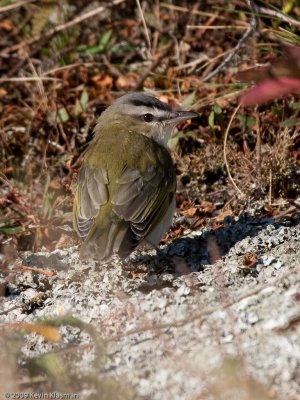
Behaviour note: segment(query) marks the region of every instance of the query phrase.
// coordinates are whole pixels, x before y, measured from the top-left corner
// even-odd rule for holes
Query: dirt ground
[[[76,247],[51,252],[25,253],[21,255],[22,265],[56,272],[51,278],[28,271],[20,275],[9,285],[10,296],[2,300],[1,309],[12,309],[1,317],[2,323],[33,322],[39,320],[60,321],[61,342],[53,344],[35,332],[26,335],[21,347],[21,352],[24,365],[42,355],[54,352],[57,364],[65,366],[49,380],[27,383],[26,391],[56,390],[62,392],[79,393],[80,398],[109,398],[182,399],[298,399],[300,395],[299,365],[300,361],[299,329],[300,301],[300,215],[293,221],[276,222],[269,218],[259,219],[246,215],[237,220],[229,218],[221,231],[198,231],[191,235],[178,239],[162,249],[157,256],[154,251],[138,251],[127,264],[116,258],[106,263],[81,261]],[[248,268],[244,266],[247,254],[255,257],[255,263]],[[222,258],[211,262],[217,250]],[[8,380],[6,391],[14,391]]]

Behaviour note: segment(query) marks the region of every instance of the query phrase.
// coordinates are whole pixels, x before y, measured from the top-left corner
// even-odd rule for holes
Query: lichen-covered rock
[[[15,280],[7,286],[8,296],[1,299],[2,309],[10,311],[1,315],[2,322],[33,322],[41,318],[55,319],[65,315],[71,315],[84,323],[72,326],[64,323],[60,328],[63,339],[60,344],[52,344],[32,332],[23,343],[22,360],[74,345],[78,346],[77,358],[72,367],[72,374],[78,374],[78,387],[82,374],[99,374],[131,382],[137,394],[142,398],[158,400],[167,399],[232,398],[225,393],[248,393],[249,387],[255,388],[262,398],[282,398],[291,399],[300,398],[300,322],[300,226],[278,226],[269,219],[259,220],[248,216],[236,221],[230,220],[219,231],[193,234],[192,236],[174,240],[170,245],[162,249],[160,255],[138,255],[135,261],[122,262],[116,257],[106,262],[81,261],[76,247],[52,252],[25,253],[20,256],[23,264],[57,272],[51,277],[29,272],[17,274]],[[95,363],[97,356],[96,336],[104,341],[106,357],[103,364]],[[243,256],[247,252],[253,254],[257,262],[244,273]],[[81,394],[84,398],[85,390],[82,386]]]

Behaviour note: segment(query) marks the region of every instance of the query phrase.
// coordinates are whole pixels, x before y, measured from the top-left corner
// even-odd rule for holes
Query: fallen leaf
[[[62,185],[61,182],[60,182],[56,180],[52,180],[49,185],[49,188],[56,190],[62,189]]]
[[[7,95],[7,91],[5,89],[1,88],[0,89],[0,97],[3,97]]]
[[[48,277],[51,277],[57,273],[53,271],[51,271],[45,270],[41,268],[25,266],[23,265],[19,262],[17,262],[15,266],[14,270],[21,272],[33,272],[38,273],[44,275]]]
[[[54,342],[58,342],[61,341],[61,335],[58,329],[58,328],[51,326],[47,325],[43,325],[33,324],[25,322],[19,322],[21,323],[16,323],[8,324],[8,328],[9,327],[13,329],[24,329],[38,334],[43,336],[46,340]]]
[[[195,222],[193,222],[193,224],[191,226],[192,229],[194,229],[198,228],[203,225],[203,219],[199,218],[198,219],[197,218]]]
[[[216,217],[215,220],[218,223],[222,223],[226,217],[235,215],[233,214],[232,210],[225,210]]]
[[[211,214],[215,211],[216,207],[214,203],[207,201],[203,200],[205,201],[202,201],[200,205],[201,209],[202,212],[206,213]]]
[[[257,262],[257,258],[255,254],[250,252],[248,252],[244,254],[242,258],[242,262],[244,267],[249,268],[249,269],[254,267],[255,266]]]
[[[113,81],[112,77],[108,75],[98,74],[92,78],[92,80],[100,91],[103,92],[111,89],[113,82]]]
[[[132,73],[128,73],[130,74],[119,76],[117,79],[115,84],[117,89],[117,90],[124,91],[130,90],[133,89],[136,84],[137,80],[138,82],[138,78],[137,74]]]
[[[191,218],[195,217],[195,216],[197,213],[198,209],[196,207],[192,207],[186,210],[182,211],[182,215],[186,216],[187,218]]]
[[[14,29],[14,25],[12,21],[9,19],[5,19],[1,21],[0,22],[0,29],[2,29],[7,32],[9,32],[13,30]]]

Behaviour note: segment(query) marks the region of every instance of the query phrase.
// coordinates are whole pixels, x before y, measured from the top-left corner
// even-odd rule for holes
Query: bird
[[[80,255],[84,258],[91,256],[99,260],[105,260],[116,254],[125,260],[143,241],[157,248],[162,237],[170,227],[175,210],[176,172],[167,143],[175,126],[180,122],[197,117],[198,113],[194,111],[173,110],[170,106],[151,95],[141,92],[131,92],[118,98],[101,114],[94,128],[94,136],[88,147],[78,176],[73,208],[73,223],[75,230],[82,241]]]

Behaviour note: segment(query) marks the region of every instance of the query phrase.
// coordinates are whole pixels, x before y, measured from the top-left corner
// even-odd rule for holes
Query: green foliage
[[[117,43],[111,47],[110,48],[110,52],[120,57],[121,56],[123,56],[135,50],[134,46],[128,43]]]
[[[174,129],[174,130],[171,137],[168,142],[168,146],[170,149],[174,149],[178,144],[180,139],[183,138],[184,138],[185,134],[183,132],[176,129]]]
[[[273,103],[272,103],[271,107],[271,111],[274,116],[280,116],[282,113],[282,108],[278,105],[279,104],[275,102]]]
[[[285,127],[289,128],[294,127],[300,124],[300,118],[297,118],[294,117],[286,119],[280,124],[282,127]]]
[[[293,32],[292,29],[288,28],[284,28],[286,29],[277,30],[275,34],[278,36],[279,40],[289,43],[292,45],[300,46],[300,36],[296,33]]]
[[[112,37],[113,31],[112,29],[108,29],[102,36],[99,41],[97,45],[92,47],[82,46],[78,49],[79,51],[80,52],[86,55],[89,55],[100,54],[104,53],[107,49]]]
[[[297,6],[297,4],[298,0],[288,0],[290,1],[286,1],[282,11],[287,14],[290,13],[293,9],[293,8]]]
[[[57,354],[53,353],[49,353],[44,355],[36,357],[30,360],[30,363],[28,364],[28,368],[31,375],[36,375],[44,372],[49,379],[54,382],[60,382],[66,384],[70,383],[70,377],[65,364],[61,356]]]
[[[186,131],[184,132],[180,130],[176,129],[174,129],[174,130],[171,137],[168,142],[168,147],[171,149],[175,149],[179,144],[180,139],[185,139],[194,135],[194,132],[192,131]]]
[[[20,233],[24,231],[24,229],[23,227],[19,225],[13,226],[2,223],[0,223],[0,231],[6,234],[7,235],[14,235]]]
[[[62,107],[58,109],[58,115],[61,122],[64,123],[68,121],[69,119],[69,115],[65,107]]]
[[[182,109],[185,110],[189,109],[194,103],[195,102],[195,98],[196,92],[194,91],[185,98],[182,103],[181,106]]]
[[[87,91],[85,90],[83,90],[81,94],[80,99],[76,99],[74,111],[75,116],[78,116],[87,108],[89,99],[89,95]]]
[[[65,123],[68,122],[70,117],[68,112],[66,108],[65,107],[61,107],[56,110],[49,113],[47,117],[47,119],[50,125],[55,126],[56,126],[58,118],[61,123]]]
[[[216,104],[214,105],[213,105],[212,109],[209,115],[208,121],[210,126],[212,130],[215,130],[215,125],[218,124],[222,123],[222,109]]]
[[[44,4],[43,7],[40,7],[36,9],[33,15],[32,24],[32,34],[33,36],[41,33],[49,22],[49,20],[52,14],[57,13],[58,13],[59,9],[56,3],[50,3],[48,4]]]
[[[1,0],[0,3],[0,7],[4,7],[8,5],[13,4],[15,0]]]
[[[298,110],[299,112],[300,108],[300,102],[294,102],[289,106],[294,110]]]
[[[290,104],[290,108],[294,111],[293,114],[293,116],[286,119],[282,121],[280,125],[283,127],[290,128],[292,128],[298,126],[300,123],[299,113],[300,109],[300,102],[294,102]]]
[[[253,117],[244,115],[240,115],[239,118],[240,122],[242,126],[242,129],[245,130],[246,128],[250,128],[254,126],[256,123],[256,119]]]

